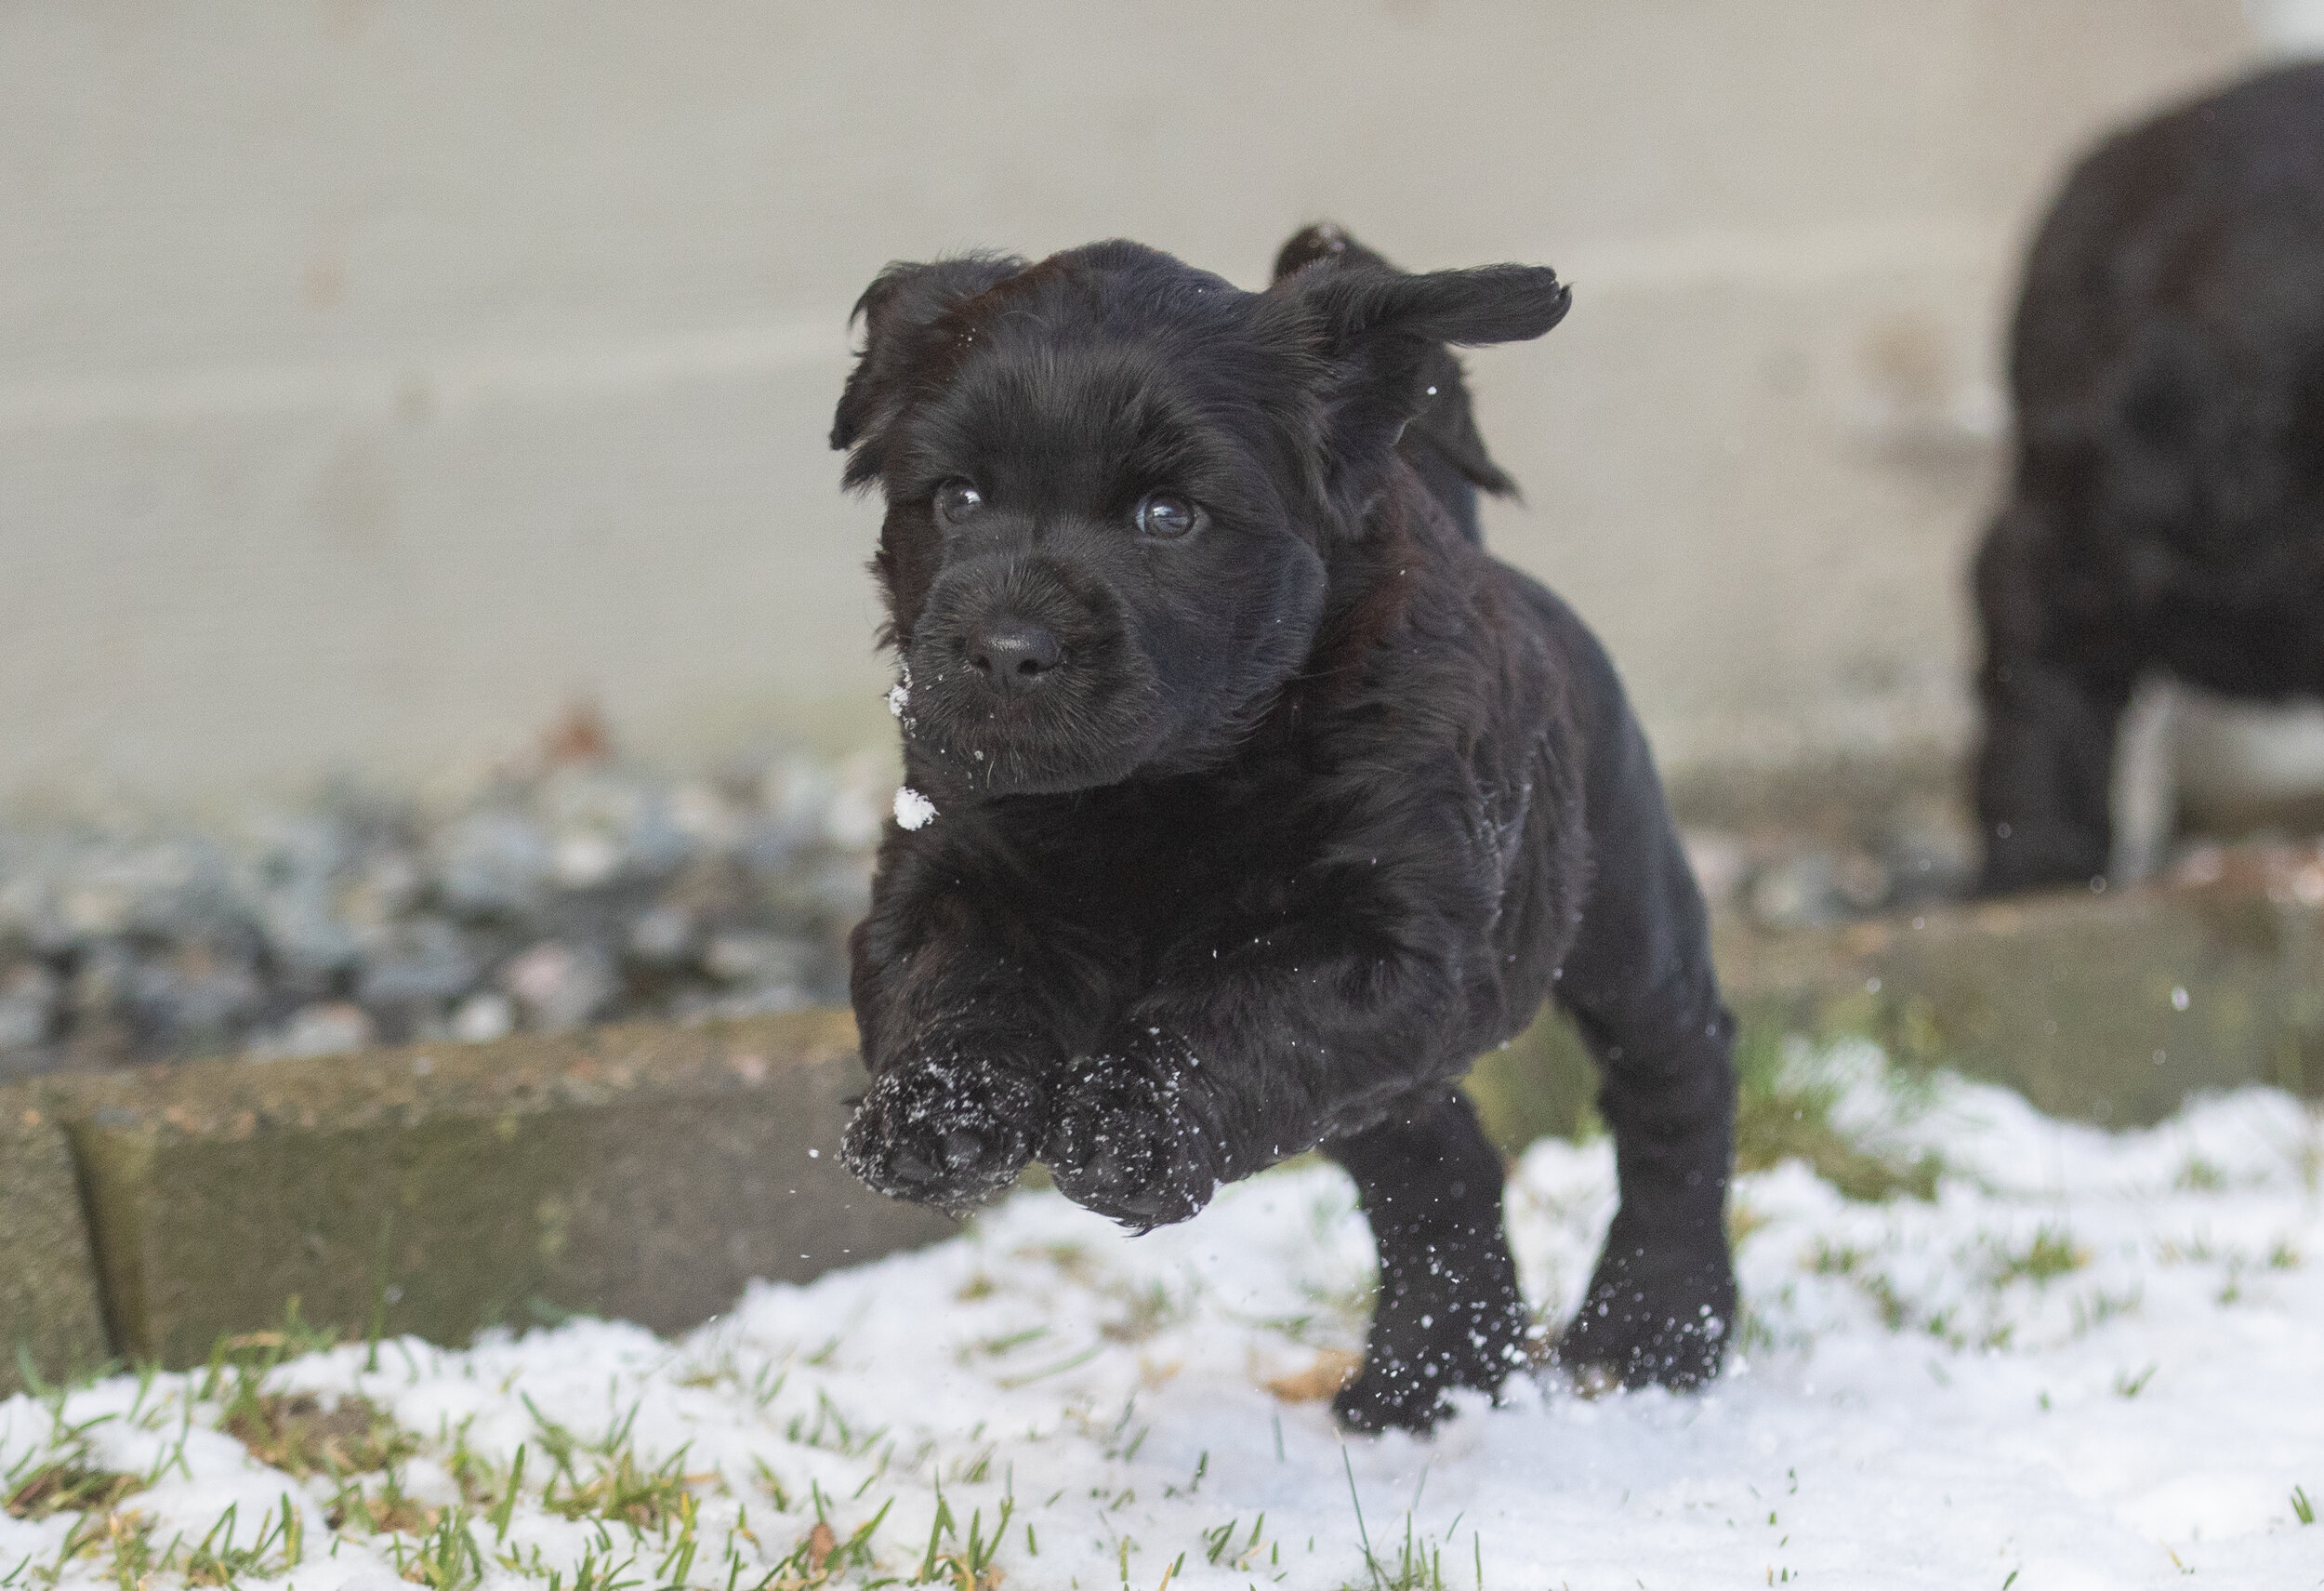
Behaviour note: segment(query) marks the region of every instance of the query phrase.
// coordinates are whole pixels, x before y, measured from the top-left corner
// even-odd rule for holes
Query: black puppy
[[[2013,333],[2011,377],[2017,420],[2014,486],[1977,558],[1974,587],[1987,648],[1979,681],[1987,724],[1975,790],[1987,849],[1983,882],[1991,892],[2097,877],[2106,869],[2112,839],[2108,800],[2119,722],[2139,675],[2155,669],[2228,695],[2265,698],[2324,694],[2324,64],[2276,71],[2170,113],[2109,140],[2072,173],[2032,247]]]
[[[1709,958],[1705,915],[1641,735],[1602,649],[1557,598],[1480,550],[1400,453],[1472,428],[1446,345],[1525,340],[1555,325],[1569,298],[1550,270],[1505,266],[1409,276],[1337,249],[1255,295],[1139,245],[1113,241],[1028,263],[990,256],[889,267],[858,304],[868,336],[833,428],[852,484],[880,484],[889,505],[875,568],[889,606],[908,788],[882,845],[871,914],[853,937],[853,1000],[872,1082],[845,1139],[850,1167],[878,1190],[958,1209],[1005,1186],[1037,1157],[1070,1198],[1140,1230],[1193,1215],[1220,1185],[1318,1146],[1352,1173],[1379,1244],[1381,1283],[1365,1369],[1336,1407],[1356,1427],[1429,1426],[1448,1386],[1497,1387],[1522,1358],[1525,1319],[1501,1222],[1502,1165],[1455,1083],[1477,1054],[1522,1029],[1552,992],[1578,1021],[1603,1064],[1622,1201],[1564,1358],[1635,1384],[1691,1385],[1715,1372],[1734,1312],[1723,1213],[1733,1120],[1730,1031]],[[1464,479],[1507,484],[1475,444]]]

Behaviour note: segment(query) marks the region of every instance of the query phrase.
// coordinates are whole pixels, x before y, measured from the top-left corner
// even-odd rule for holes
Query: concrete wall
[[[574,693],[595,693],[634,744],[685,757],[773,723],[841,744],[883,734],[865,558],[877,510],[841,497],[823,433],[845,366],[847,306],[882,261],[979,244],[1038,252],[1108,234],[1134,235],[1252,284],[1293,225],[1331,215],[1410,265],[1547,260],[1575,282],[1576,311],[1545,343],[1475,359],[1486,431],[1530,496],[1489,515],[1494,543],[1561,586],[1605,631],[1673,762],[1961,736],[1966,654],[1959,571],[1991,483],[1996,328],[2023,232],[2068,154],[2113,120],[2247,62],[2252,26],[2232,0],[1705,0],[1225,4],[581,4],[567,0],[13,0],[0,23],[0,795],[117,786],[186,796],[297,782],[337,766],[403,778],[522,744]]]

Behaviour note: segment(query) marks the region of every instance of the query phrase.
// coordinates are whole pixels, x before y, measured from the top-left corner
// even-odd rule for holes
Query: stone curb
[[[676,1332],[728,1307],[752,1277],[793,1281],[946,1235],[951,1222],[866,1192],[838,1165],[837,1141],[862,1076],[847,1014],[818,1011],[689,1028],[640,1026],[476,1045],[422,1045],[308,1061],[226,1061],[58,1077],[0,1090],[0,1393],[18,1385],[17,1343],[45,1377],[90,1367],[105,1357],[198,1362],[220,1335],[277,1326],[291,1297],[310,1324],[459,1343],[479,1328],[588,1311]],[[1785,934],[1723,927],[1718,947],[1723,974],[1749,1041],[1796,1033],[1870,1036],[1908,1065],[1944,1065],[2018,1089],[2044,1111],[2122,1127],[2161,1120],[2189,1093],[2256,1082],[2324,1093],[2324,855],[2235,852],[2201,881],[2103,897],[2076,892]],[[1470,1082],[1496,1139],[1512,1150],[1542,1134],[1571,1134],[1586,1115],[1596,1080],[1570,1028],[1552,1017],[1480,1064]]]
[[[0,1397],[26,1386],[19,1365],[28,1364],[43,1378],[61,1378],[99,1366],[108,1358],[108,1345],[74,1167],[66,1135],[28,1088],[0,1088]]]
[[[83,1179],[113,1352],[177,1366],[200,1361],[220,1335],[279,1326],[293,1297],[305,1321],[357,1337],[375,1331],[459,1343],[480,1328],[586,1311],[676,1332],[729,1307],[752,1277],[791,1281],[948,1234],[952,1222],[867,1192],[838,1164],[838,1139],[862,1076],[847,1015],[819,1011],[690,1028],[640,1026],[476,1045],[423,1045],[309,1061],[205,1062],[55,1080],[40,1092],[71,1137]]]
[[[1872,1037],[1907,1066],[1943,1066],[2018,1090],[2045,1113],[2120,1128],[2155,1123],[2194,1093],[2262,1083],[2313,1096],[2324,1088],[2324,858],[2313,850],[2230,852],[2216,875],[2105,895],[2079,890],[1860,922],[1834,930],[1737,936],[1723,945],[1723,963],[1738,1014],[1763,1028]]]
[[[1828,928],[1774,931],[1724,922],[1714,942],[1723,985],[1747,1042],[1791,1035],[1869,1037],[1907,1067],[1946,1067],[2017,1090],[2046,1113],[2120,1128],[2159,1121],[2193,1093],[2264,1083],[2312,1097],[2324,1094],[2324,852],[2249,847],[2222,854],[2189,881],[2101,895],[2080,890],[1911,913]],[[1469,1081],[1495,1140],[1512,1152],[1540,1134],[1571,1134],[1595,1094],[1595,1078],[1578,1034],[1554,1014],[1479,1065]]]

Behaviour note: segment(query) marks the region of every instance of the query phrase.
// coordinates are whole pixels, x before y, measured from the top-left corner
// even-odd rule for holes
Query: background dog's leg
[[[1986,734],[1976,771],[1976,797],[1987,855],[1980,886],[1996,894],[2048,884],[2086,882],[2106,873],[2113,844],[2111,804],[2117,728],[2131,694],[2127,685],[2085,681],[2028,658],[2008,667],[2005,678],[1985,682]]]
[[[1522,1359],[1525,1319],[1502,1222],[1503,1167],[1464,1095],[1417,1095],[1381,1124],[1326,1147],[1325,1152],[1353,1175],[1379,1252],[1380,1291],[1362,1373],[1335,1399],[1335,1412],[1345,1424],[1359,1430],[1427,1429],[1441,1416],[1443,1394],[1451,1386],[1496,1389]]]
[[[2106,872],[2112,845],[2112,776],[2119,724],[2130,697],[2135,670],[2127,659],[2104,656],[2122,646],[2120,636],[2072,648],[2079,666],[2072,670],[2042,656],[2045,617],[2038,606],[2049,583],[2035,567],[2040,517],[2020,503],[1998,520],[1978,556],[1974,583],[1987,651],[1977,682],[1987,722],[1976,774],[1975,797],[1986,852],[1981,887],[1996,894],[2052,883],[2085,882]]]
[[[1562,1361],[1618,1377],[1625,1385],[1691,1385],[1715,1373],[1735,1319],[1735,1286],[1724,1225],[1724,1197],[1731,1168],[1735,1095],[1731,1019],[1722,1004],[1710,958],[1707,912],[1667,811],[1645,743],[1608,672],[1601,679],[1587,796],[1594,875],[1575,949],[1565,965],[1558,993],[1590,1044],[1603,1073],[1600,1106],[1615,1138],[1620,1202],[1583,1306],[1559,1346]]]

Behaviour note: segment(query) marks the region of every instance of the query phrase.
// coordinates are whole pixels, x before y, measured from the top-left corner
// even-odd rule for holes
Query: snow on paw
[[[1732,1269],[1723,1247],[1715,1255],[1656,1252],[1608,1243],[1581,1307],[1557,1345],[1556,1359],[1580,1386],[1600,1385],[1611,1378],[1629,1390],[1657,1385],[1679,1391],[1697,1388],[1717,1375],[1734,1323],[1736,1297]]]
[[[1435,1366],[1398,1362],[1378,1363],[1367,1361],[1362,1372],[1332,1398],[1333,1415],[1344,1429],[1369,1435],[1398,1429],[1425,1435],[1451,1412],[1445,1385]]]
[[[1042,1125],[1042,1101],[1031,1082],[1006,1067],[955,1058],[891,1067],[878,1077],[850,1120],[842,1144],[842,1162],[865,1184],[883,1194],[958,1212],[1009,1185],[1029,1160]]]
[[[1334,1399],[1334,1412],[1344,1427],[1367,1433],[1396,1428],[1425,1432],[1450,1412],[1445,1394],[1456,1387],[1497,1394],[1510,1376],[1526,1364],[1525,1343],[1527,1322],[1507,1251],[1496,1233],[1488,1243],[1482,1234],[1468,1234],[1462,1241],[1383,1248],[1382,1275],[1362,1372]]]
[[[1182,1077],[1169,1064],[1151,1057],[1099,1056],[1081,1062],[1060,1094],[1053,1123],[1040,1152],[1059,1189],[1075,1201],[1139,1232],[1187,1219],[1207,1205],[1219,1181],[1214,1152],[1188,1110]]]

